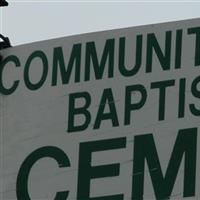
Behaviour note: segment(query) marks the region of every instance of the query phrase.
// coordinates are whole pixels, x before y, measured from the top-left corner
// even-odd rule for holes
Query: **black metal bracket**
[[[4,0],[0,0],[0,7],[8,6],[8,2],[7,2]]]
[[[11,44],[8,37],[4,37],[1,33],[0,35],[0,39],[2,39],[2,41],[0,43],[0,50],[11,47]]]
[[[0,39],[3,41],[0,41],[0,50],[11,47],[11,44],[8,37],[4,37],[1,33],[0,35]],[[0,7],[3,7],[8,6],[8,2],[5,0],[0,0]],[[2,57],[0,54],[0,62],[1,62],[3,58]]]
[[[5,49],[11,47],[11,45],[10,41],[8,37],[4,37],[1,33],[0,35],[0,39],[2,39],[2,41],[0,43],[0,50]],[[0,62],[1,62],[3,58],[2,57],[0,54]]]

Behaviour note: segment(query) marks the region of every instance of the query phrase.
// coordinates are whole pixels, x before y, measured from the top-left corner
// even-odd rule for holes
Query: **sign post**
[[[72,36],[9,48],[1,51],[3,59],[0,65],[0,153],[1,169],[0,173],[1,199],[68,200],[123,200],[130,199],[134,200],[173,199],[200,199],[200,158],[199,120],[200,112],[200,77],[199,73],[200,61],[200,19],[194,19],[181,21],[136,27]]]

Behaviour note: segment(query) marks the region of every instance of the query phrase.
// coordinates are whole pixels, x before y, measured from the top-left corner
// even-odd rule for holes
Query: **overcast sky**
[[[139,25],[155,23],[194,18],[200,17],[200,1],[131,1],[74,1],[56,1],[50,0],[36,1],[23,0],[19,1],[15,0],[10,0],[10,6],[0,10],[1,14],[1,33],[9,37],[13,45],[17,45],[36,41],[82,33],[113,29],[117,28],[128,27]]]

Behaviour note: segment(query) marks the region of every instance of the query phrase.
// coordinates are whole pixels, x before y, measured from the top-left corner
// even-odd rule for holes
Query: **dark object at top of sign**
[[[0,7],[7,6],[8,6],[8,2],[7,2],[4,0],[0,0]]]
[[[11,45],[8,37],[4,37],[1,33],[0,35],[0,39],[3,41],[0,41],[0,50],[11,47]]]
[[[2,41],[0,41],[0,50],[11,47],[11,45],[8,37],[4,37],[1,33],[0,35],[0,39],[2,39]],[[1,62],[3,58],[2,57],[0,54],[0,62]]]

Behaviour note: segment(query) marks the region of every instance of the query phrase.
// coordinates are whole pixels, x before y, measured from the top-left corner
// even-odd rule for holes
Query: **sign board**
[[[200,111],[200,19],[189,20],[93,33],[67,37],[28,44],[7,49],[0,52],[4,58],[0,66],[0,143],[0,173],[0,199],[35,200],[97,200],[188,199],[200,199],[200,157],[199,153],[200,143],[199,135],[200,131],[199,121]]]

